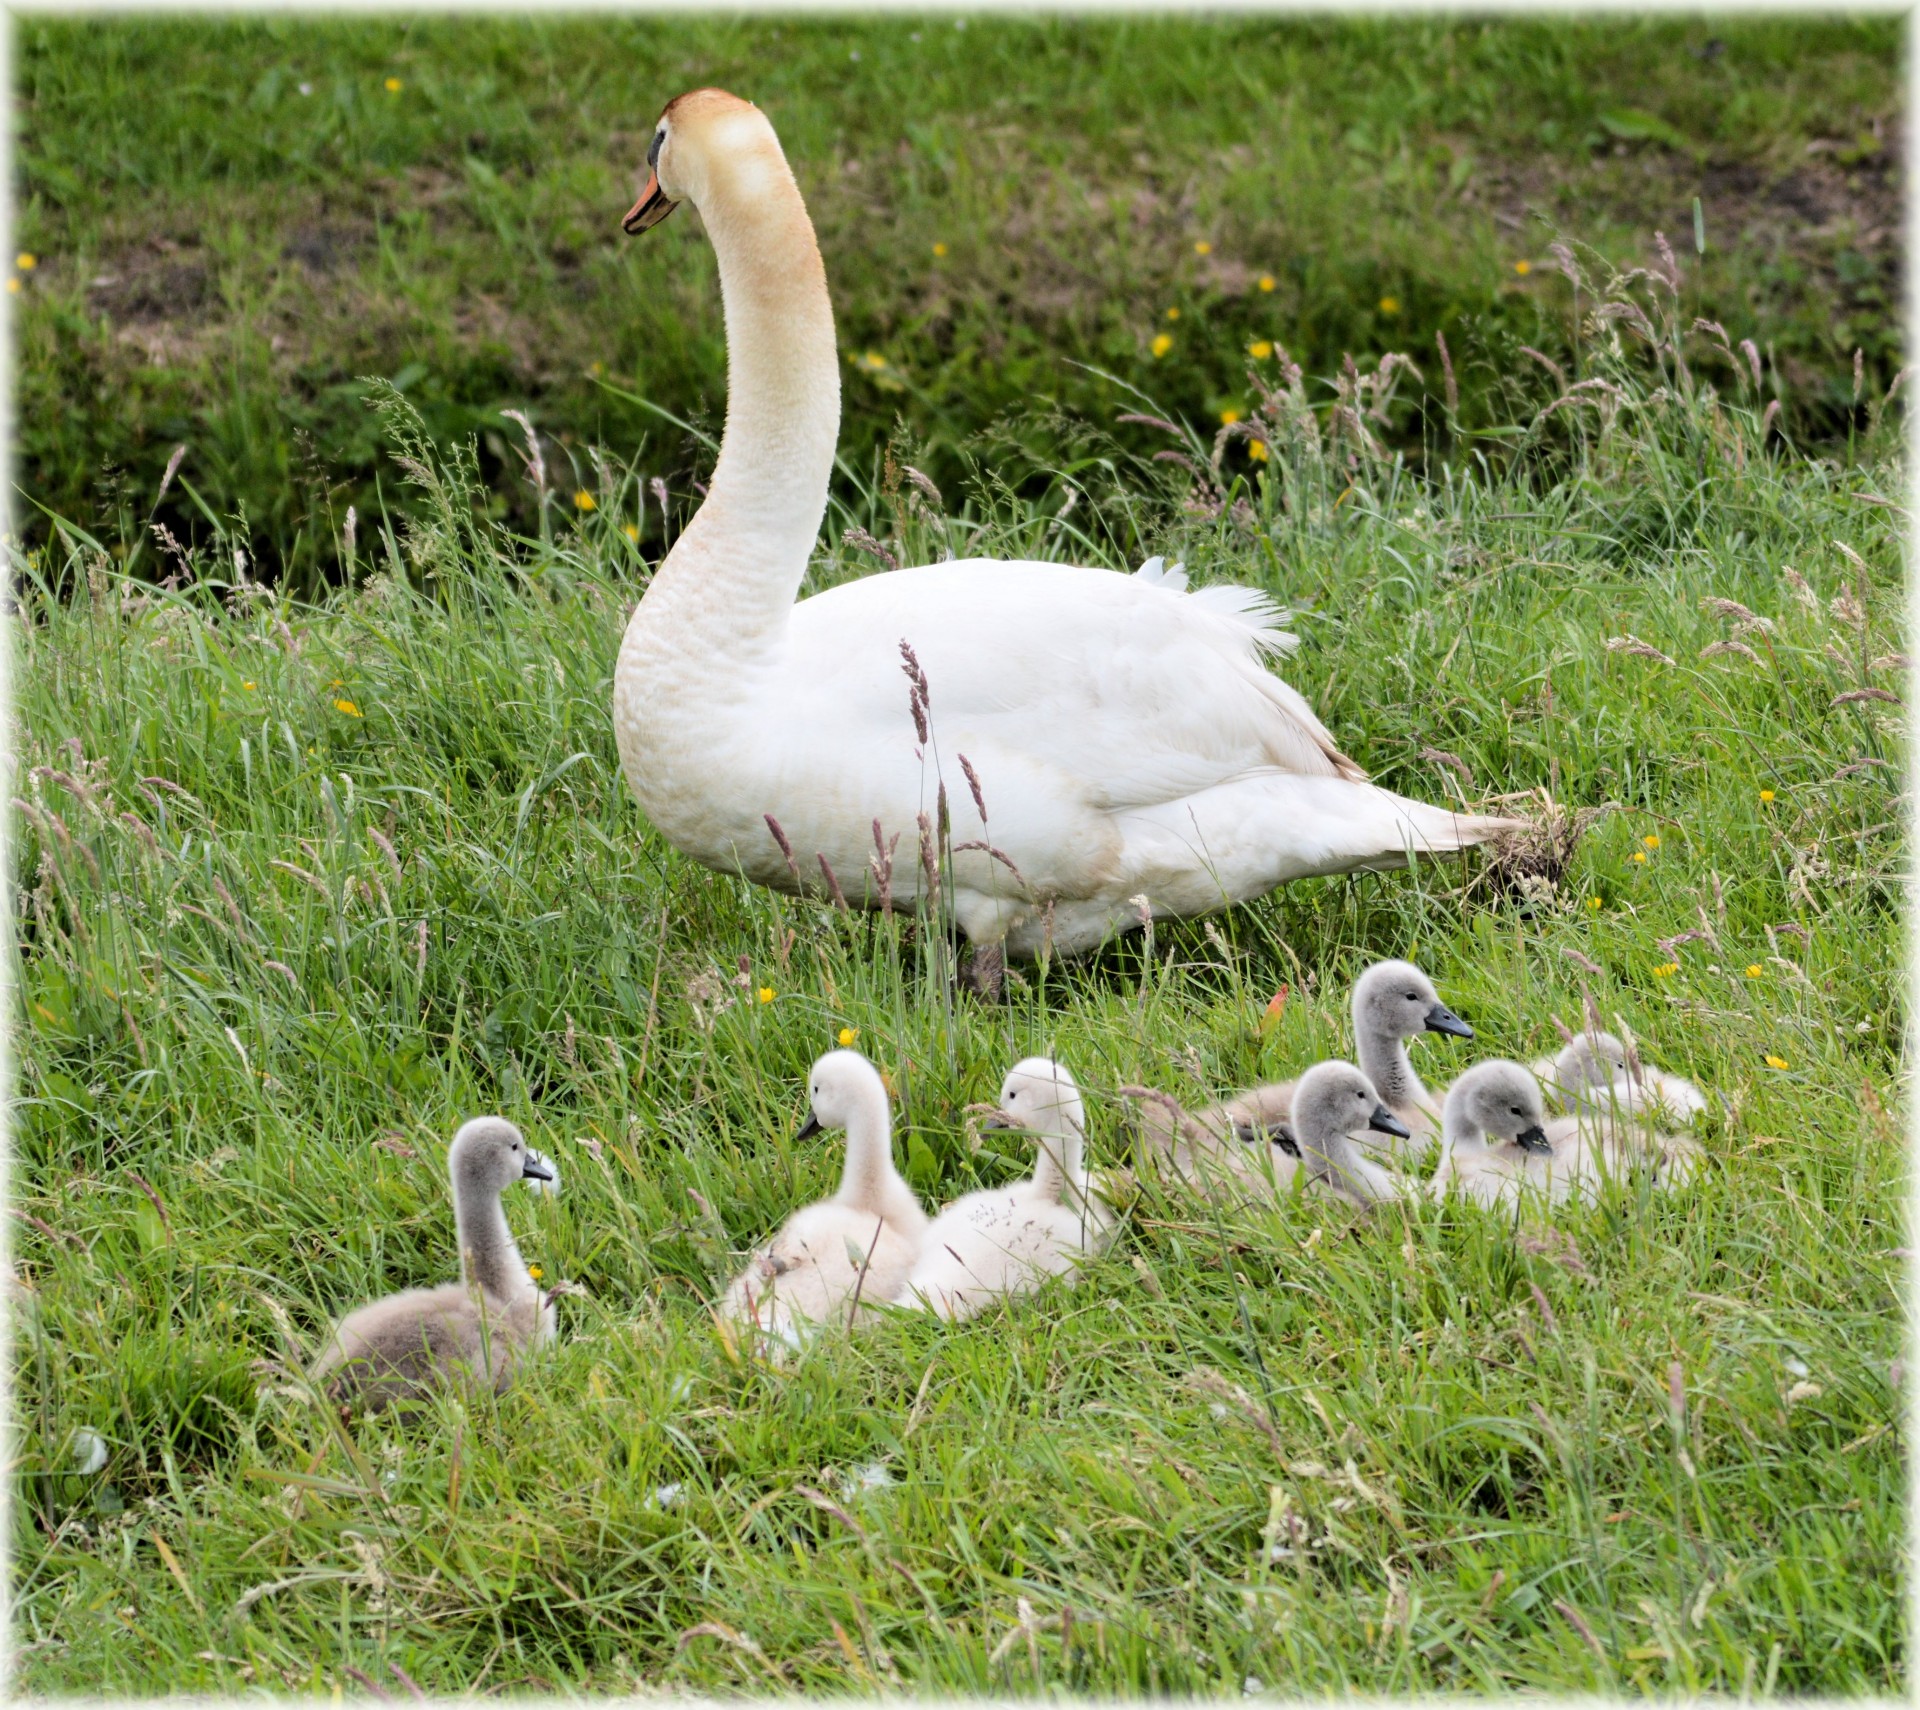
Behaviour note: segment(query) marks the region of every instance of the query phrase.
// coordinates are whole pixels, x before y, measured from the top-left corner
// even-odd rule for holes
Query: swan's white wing
[[[1264,667],[1262,656],[1287,646],[1276,607],[1254,590],[1221,587],[1180,594],[1155,578],[1034,562],[964,560],[864,578],[800,603],[790,633],[793,705],[911,750],[913,738],[898,643],[910,642],[929,681],[934,734],[943,751],[968,752],[984,773],[988,756],[1042,768],[1089,806],[1107,810],[1163,804],[1262,770],[1357,779],[1363,777],[1298,693]]]

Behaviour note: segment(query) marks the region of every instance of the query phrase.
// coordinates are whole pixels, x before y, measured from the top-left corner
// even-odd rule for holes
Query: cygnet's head
[[[1431,982],[1419,968],[1407,961],[1391,960],[1373,964],[1356,982],[1351,1002],[1356,1038],[1371,1037],[1409,1038],[1426,1030],[1467,1039],[1474,1038],[1473,1029],[1440,1001]]]
[[[523,1178],[539,1181],[551,1180],[551,1173],[537,1154],[527,1146],[518,1128],[500,1117],[480,1117],[465,1123],[456,1134],[449,1151],[450,1170],[456,1184],[478,1186],[497,1194]]]
[[[756,178],[772,166],[785,175],[788,169],[771,124],[753,104],[718,88],[703,88],[681,95],[667,105],[656,124],[647,151],[649,178],[638,200],[623,221],[623,229],[634,236],[660,222],[683,200],[706,208],[719,190],[752,188]]]
[[[1049,1135],[1085,1134],[1085,1107],[1077,1085],[1069,1071],[1050,1058],[1032,1057],[1018,1062],[1007,1074],[999,1098],[997,1118],[990,1118],[985,1127],[1022,1129]]]
[[[1540,1089],[1532,1074],[1518,1063],[1497,1059],[1477,1064],[1455,1080],[1445,1101],[1444,1126],[1448,1141],[1456,1150],[1511,1142],[1530,1152],[1551,1153],[1543,1128],[1545,1113]]]
[[[1609,1086],[1620,1076],[1630,1075],[1632,1067],[1624,1042],[1612,1033],[1592,1032],[1579,1035],[1564,1047],[1555,1060],[1555,1076],[1560,1087],[1569,1092]]]
[[[810,1113],[807,1121],[796,1138],[805,1139],[825,1129],[845,1129],[862,1109],[877,1106],[884,1113],[888,1108],[887,1089],[877,1069],[858,1051],[840,1048],[824,1055],[815,1062],[809,1077]]]
[[[1291,1129],[1304,1154],[1324,1157],[1340,1138],[1367,1129],[1407,1139],[1411,1130],[1385,1107],[1367,1076],[1349,1062],[1329,1061],[1315,1065],[1300,1078],[1294,1090],[1290,1115]]]

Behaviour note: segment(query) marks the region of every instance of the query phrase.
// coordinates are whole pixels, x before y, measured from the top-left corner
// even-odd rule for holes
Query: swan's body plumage
[[[918,1260],[899,1293],[898,1304],[949,1319],[970,1318],[997,1300],[1035,1290],[1050,1276],[1067,1277],[1111,1240],[1113,1215],[1093,1191],[1084,1160],[1084,1104],[1069,1072],[1049,1059],[1034,1058],[1018,1063],[1004,1082],[999,1108],[1002,1123],[1034,1131],[1039,1137],[1039,1155],[1032,1178],[966,1194],[942,1209],[927,1231]]]
[[[889,1098],[877,1070],[858,1052],[843,1050],[827,1053],[814,1066],[810,1079],[812,1114],[805,1132],[844,1127],[848,1135],[845,1170],[837,1193],[792,1214],[727,1288],[717,1309],[723,1318],[757,1330],[776,1344],[796,1349],[815,1331],[829,1323],[852,1321],[895,1297],[920,1253],[928,1220],[915,1194],[893,1166]]]
[[[727,430],[706,502],[668,554],[631,618],[615,671],[615,733],[628,784],[662,836],[699,862],[776,888],[826,890],[822,859],[850,901],[876,903],[875,840],[905,844],[888,886],[896,903],[920,896],[919,823],[945,785],[956,845],[947,895],[968,938],[1020,954],[1085,949],[1141,919],[1138,896],[1158,915],[1199,915],[1301,876],[1388,867],[1481,842],[1511,823],[1414,803],[1370,784],[1298,693],[1266,667],[1291,641],[1266,596],[1245,588],[1186,589],[1178,572],[1127,573],[1050,563],[968,559],[872,575],[796,602],[823,518],[839,422],[838,358],[823,268],[805,208],[771,126],[751,105],[712,89],[673,102],[657,131],[656,176],[627,222],[643,230],[684,197],[699,206],[720,262],[730,356]],[[928,684],[930,735],[923,742],[910,712],[901,645],[911,647]],[[983,788],[984,823],[958,762],[964,754]],[[796,856],[791,867],[767,819],[773,818]]]

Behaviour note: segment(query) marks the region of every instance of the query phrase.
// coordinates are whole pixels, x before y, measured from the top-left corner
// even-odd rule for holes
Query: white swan
[[[1406,1041],[1427,1031],[1472,1040],[1473,1028],[1441,1002],[1428,976],[1409,961],[1391,960],[1372,964],[1356,982],[1350,999],[1358,1064],[1390,1112],[1408,1129],[1409,1137],[1425,1139],[1439,1131],[1440,1106],[1422,1082],[1407,1052]],[[1297,1156],[1297,1141],[1289,1122],[1297,1080],[1252,1087],[1191,1115],[1187,1121],[1223,1142],[1231,1138],[1249,1146],[1263,1140]],[[1152,1101],[1141,1101],[1139,1128],[1149,1148],[1167,1151],[1176,1143],[1177,1122],[1170,1110]],[[1353,1139],[1370,1154],[1391,1153],[1392,1147],[1357,1131]]]
[[[842,1185],[832,1197],[796,1211],[728,1288],[718,1308],[722,1318],[757,1329],[778,1342],[795,1349],[811,1330],[830,1322],[848,1322],[896,1296],[919,1254],[929,1222],[918,1200],[892,1163],[889,1096],[877,1070],[856,1050],[829,1051],[816,1062],[810,1076],[811,1115],[797,1137],[803,1140],[824,1129],[845,1128],[848,1137]]]
[[[876,574],[795,603],[822,526],[840,419],[833,315],[813,227],[770,122],[751,104],[716,89],[683,94],[662,113],[648,153],[652,176],[623,225],[639,233],[688,200],[699,209],[718,257],[728,342],[729,390],[725,436],[706,500],[661,564],[629,623],[615,670],[614,725],[624,776],[665,840],[698,861],[775,888],[826,893],[829,869],[850,900],[873,904],[895,839],[905,844],[889,878],[895,900],[918,898],[925,882],[917,849],[944,793],[952,825],[951,908],[987,969],[1005,952],[1080,951],[1141,920],[1138,896],[1159,916],[1199,915],[1306,875],[1402,866],[1409,856],[1474,846],[1514,822],[1419,804],[1370,785],[1298,693],[1265,667],[1292,642],[1266,596],[1239,586],[1179,592],[1179,580],[1036,562],[966,560]],[[902,678],[904,643],[925,689]]]
[[[457,1133],[448,1153],[463,1282],[404,1291],[363,1306],[340,1320],[310,1373],[336,1401],[358,1400],[371,1412],[470,1376],[504,1391],[529,1352],[555,1334],[555,1310],[524,1265],[499,1203],[503,1190],[522,1178],[537,1184],[545,1179],[545,1167],[512,1124],[492,1116],[467,1122]]]
[[[1605,1180],[1650,1164],[1661,1187],[1689,1180],[1703,1154],[1687,1137],[1656,1133],[1647,1122],[1617,1111],[1591,1111],[1547,1120],[1539,1082],[1518,1063],[1493,1058],[1468,1069],[1450,1086],[1444,1107],[1442,1154],[1430,1187],[1437,1198],[1456,1192],[1485,1205],[1515,1205],[1528,1198],[1549,1204],[1596,1196]]]
[[[1084,1160],[1085,1106],[1071,1073],[1049,1058],[1028,1058],[1015,1065],[1005,1079],[993,1127],[1031,1131],[1040,1138],[1034,1174],[1027,1180],[962,1196],[944,1208],[929,1226],[918,1260],[900,1292],[897,1304],[955,1320],[971,1317],[998,1299],[1033,1291],[1051,1275],[1069,1275],[1085,1258],[1101,1251],[1111,1237],[1113,1218],[1094,1192]]]

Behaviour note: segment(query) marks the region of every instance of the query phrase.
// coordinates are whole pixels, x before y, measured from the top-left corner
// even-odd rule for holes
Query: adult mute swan
[[[546,1165],[511,1123],[490,1116],[467,1122],[454,1137],[449,1156],[463,1282],[404,1291],[365,1305],[342,1318],[311,1371],[335,1401],[360,1400],[370,1412],[470,1376],[503,1391],[529,1352],[555,1334],[554,1308],[532,1277],[513,1240],[500,1203],[503,1190],[522,1179],[537,1184],[549,1179]]]
[[[1404,865],[1410,854],[1462,850],[1514,823],[1413,802],[1371,785],[1299,695],[1265,666],[1294,642],[1264,594],[1231,585],[1184,592],[1184,576],[976,558],[876,574],[795,603],[822,527],[840,420],[834,320],[814,228],[770,122],[753,104],[714,88],[681,95],[662,113],[647,153],[651,174],[623,229],[639,234],[688,201],[700,211],[718,258],[728,346],[729,397],[723,442],[705,501],[663,560],[629,623],[615,669],[614,724],[623,771],[639,803],[668,843],[702,863],[778,889],[844,894],[872,906],[886,882],[897,902],[925,896],[941,795],[951,813],[950,904],[990,982],[1003,954],[1084,951],[1143,917],[1200,915],[1298,877]]]

